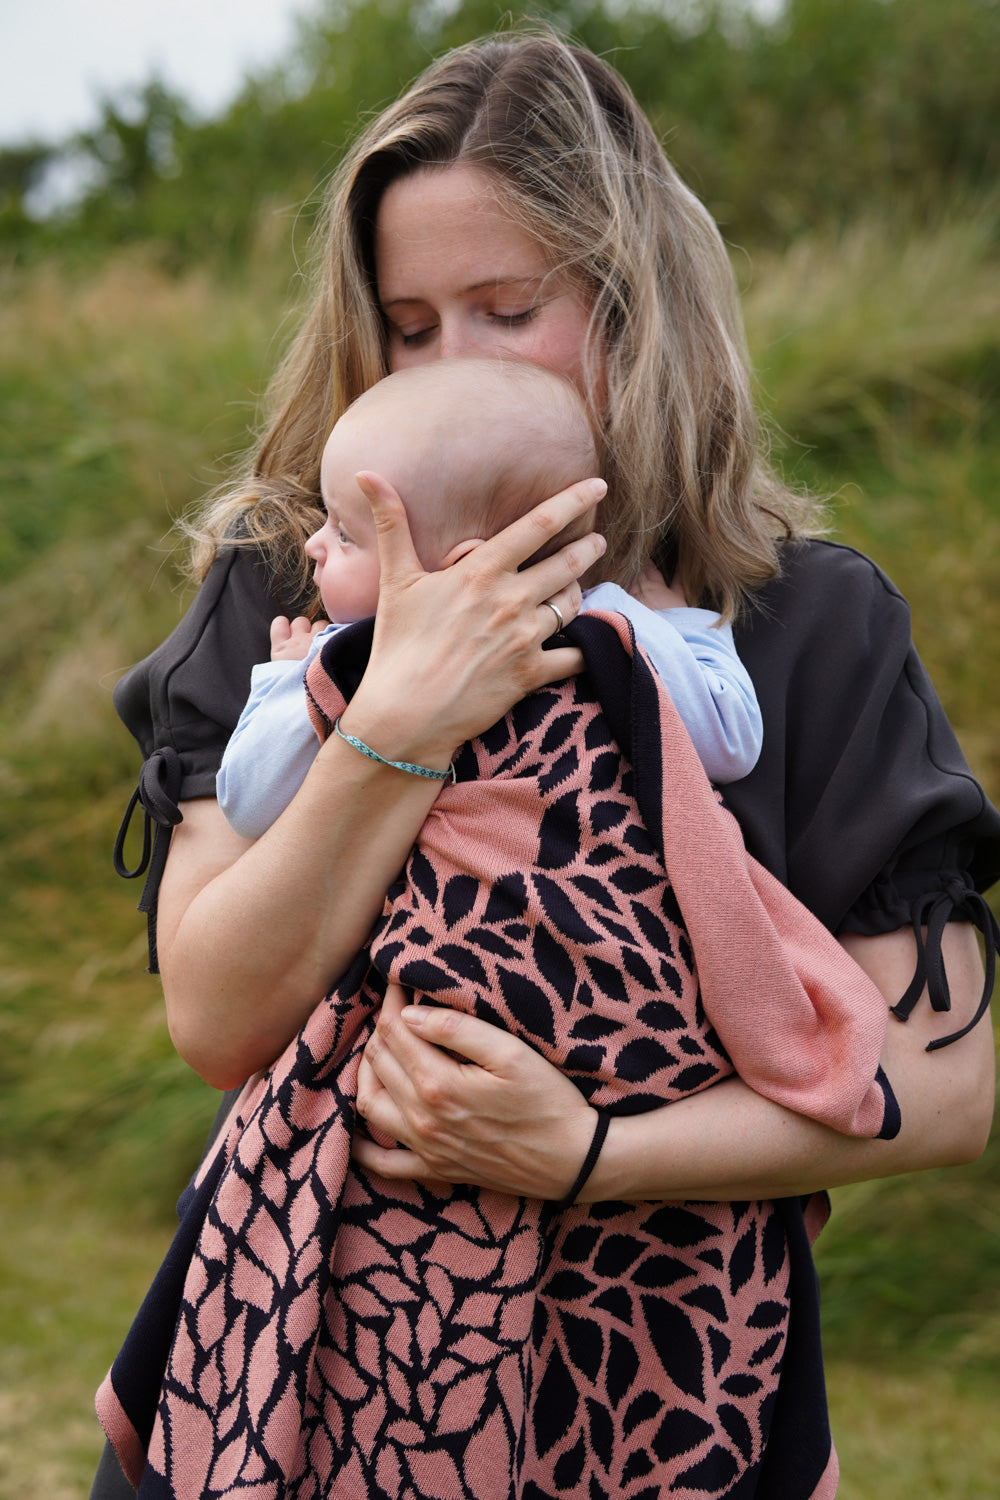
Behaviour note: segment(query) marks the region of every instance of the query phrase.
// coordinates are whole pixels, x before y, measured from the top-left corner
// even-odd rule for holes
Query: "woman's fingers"
[[[605,553],[607,545],[604,536],[594,531],[568,542],[550,555],[533,562],[516,576],[530,586],[535,600],[540,603],[559,594],[565,587],[583,578]]]
[[[385,1090],[364,1052],[360,1061],[356,1095],[356,1105],[358,1113],[366,1119],[374,1108],[377,1095]]]
[[[442,1006],[423,1006],[400,1004],[399,1000],[405,1000],[405,991],[394,986],[394,1013],[405,1029],[395,1028],[391,1033],[402,1061],[409,1055],[411,1062],[418,1062],[419,1053],[416,1049],[422,1044],[430,1044],[475,1063],[484,1070],[503,1078],[515,1069],[523,1045],[507,1033],[484,1021],[461,1011]]]
[[[569,525],[593,510],[608,489],[604,479],[592,478],[577,483],[539,504],[475,551],[480,563],[496,572],[514,572]],[[355,477],[371,508],[377,535],[383,581],[392,581],[424,573],[414,548],[404,505],[391,483],[373,471],[360,471]],[[553,595],[581,576],[605,551],[604,538],[593,531],[573,540],[528,570],[542,597]]]
[[[537,607],[540,614],[542,639],[545,640],[556,634],[561,633],[579,614],[582,601],[582,591],[578,583],[574,582],[551,597],[546,599]]]
[[[387,1084],[402,1098],[406,1098],[411,1111],[413,1106],[413,1096],[407,1085],[405,1074],[395,1057],[385,1047],[382,1039],[376,1031],[370,1039],[363,1054],[359,1068],[356,1101],[358,1112],[369,1126],[396,1141],[404,1141],[408,1127],[404,1116]],[[404,992],[399,992],[402,997],[396,1003],[397,1010],[402,1008],[406,998]]]
[[[601,479],[594,478],[581,481],[541,503],[486,542],[475,554],[481,565],[491,564],[500,571],[516,571],[567,527],[593,511],[599,500],[606,494],[607,484]],[[537,602],[554,594],[587,571],[603,554],[605,546],[604,538],[592,531],[569,542],[525,571],[539,590]]]
[[[356,1103],[358,1113],[370,1129],[389,1137],[390,1141],[382,1144],[363,1133],[356,1133],[352,1142],[352,1157],[369,1170],[394,1179],[418,1180],[440,1188],[445,1186],[444,1180],[432,1173],[426,1162],[415,1153],[396,1144],[404,1126],[403,1119],[364,1053],[363,1053],[359,1068]]]
[[[535,674],[534,687],[541,687],[551,683],[560,682],[583,671],[585,664],[582,652],[574,647],[556,647],[542,652],[540,665]]]
[[[409,996],[401,986],[389,984],[374,1031],[365,1049],[364,1060],[372,1075],[359,1076],[359,1099],[367,1121],[408,1145],[414,1145],[413,1131],[429,1134],[434,1126],[422,1113],[422,1099],[426,1097],[435,1108],[444,1106],[451,1074],[462,1066],[439,1047],[420,1036],[419,1032],[401,1023],[403,1011],[422,1009],[408,1004]],[[445,1017],[458,1017],[459,1013],[446,1010]]]
[[[536,613],[539,622],[540,644],[544,645],[558,635],[578,617],[582,602],[582,589],[576,579],[537,606]],[[549,645],[540,655],[538,685],[562,681],[581,672],[585,665],[582,653],[577,647]]]
[[[365,1136],[357,1135],[352,1142],[351,1154],[353,1159],[367,1170],[390,1180],[418,1181],[439,1191],[445,1191],[450,1185],[446,1180],[434,1175],[422,1158],[415,1153],[401,1148],[388,1148],[380,1146]]]
[[[525,1043],[476,1018],[441,1007],[405,1007],[405,992],[391,986],[365,1056],[383,1088],[371,1093],[365,1116],[378,1131],[385,1131],[419,1159],[419,1165],[392,1158],[395,1175],[461,1181],[508,1193],[559,1199],[573,1182],[593,1136],[593,1113],[573,1084]],[[366,1159],[374,1170],[381,1170],[366,1149]]]
[[[379,555],[382,586],[392,586],[424,572],[413,544],[405,508],[398,494],[389,482],[373,471],[361,471],[355,477],[359,487],[369,503],[375,527]]]

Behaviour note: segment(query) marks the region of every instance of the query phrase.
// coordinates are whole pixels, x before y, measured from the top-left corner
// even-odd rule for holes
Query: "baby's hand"
[[[313,621],[302,615],[290,622],[286,616],[279,616],[272,620],[270,628],[271,661],[300,661],[307,657],[313,638],[330,623],[324,619]]]

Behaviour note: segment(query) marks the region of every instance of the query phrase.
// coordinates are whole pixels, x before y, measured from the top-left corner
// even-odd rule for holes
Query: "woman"
[[[763,704],[766,749],[757,770],[728,794],[752,851],[831,927],[905,1018],[929,979],[930,999],[887,1038],[886,1059],[904,1122],[895,1142],[850,1140],[763,1100],[735,1078],[665,1109],[615,1120],[578,1201],[777,1200],[790,1281],[782,1297],[781,1385],[750,1431],[734,1384],[701,1473],[690,1478],[698,1436],[662,1438],[679,1493],[823,1497],[835,1491],[836,1466],[825,1421],[815,1303],[805,1230],[822,1219],[817,1187],[971,1158],[983,1148],[992,1108],[992,1048],[982,1015],[983,975],[971,919],[989,925],[978,894],[1000,869],[1000,823],[971,777],[910,646],[905,604],[873,566],[847,550],[801,540],[810,511],[781,488],[760,457],[731,273],[715,225],[673,172],[624,84],[598,60],[547,36],[513,38],[451,53],[370,127],[334,181],[315,305],[277,383],[276,412],[245,485],[209,522],[211,536],[239,529],[262,550],[226,549],[181,631],[122,685],[118,706],[155,758],[145,803],[160,784],[182,803],[160,889],[156,935],[172,1034],[180,1052],[213,1083],[231,1088],[281,1052],[361,944],[433,800],[434,787],[361,758],[337,737],[327,741],[295,801],[263,839],[248,847],[227,829],[211,797],[216,762],[243,700],[250,664],[266,656],[266,621],[297,589],[278,560],[313,526],[323,437],[346,404],[390,367],[458,354],[517,354],[570,374],[588,399],[605,435],[609,492],[599,511],[607,548],[595,536],[521,572],[519,566],[596,496],[583,485],[557,498],[443,575],[422,575],[391,492],[372,499],[382,545],[382,593],[370,664],[343,716],[344,728],[388,757],[442,770],[459,744],[487,728],[528,691],[580,669],[575,650],[539,650],[553,626],[549,601],[572,620],[587,569],[655,594],[648,563],[740,622],[739,643]],[[358,1166],[396,1180],[465,1182],[535,1199],[562,1199],[576,1179],[594,1136],[594,1114],[576,1088],[524,1045],[464,1015],[405,1010],[403,994],[389,992],[359,1080],[359,1108],[405,1150],[356,1142]]]

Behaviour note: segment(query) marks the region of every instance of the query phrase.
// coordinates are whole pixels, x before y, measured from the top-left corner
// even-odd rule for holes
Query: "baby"
[[[259,837],[284,810],[300,786],[320,746],[308,715],[304,685],[306,666],[333,632],[376,613],[379,587],[379,561],[374,524],[356,475],[373,469],[392,484],[404,503],[417,556],[426,570],[444,569],[551,495],[598,470],[594,433],[579,393],[565,377],[537,365],[511,360],[449,359],[393,373],[359,397],[333,428],[323,454],[320,483],[328,519],[305,544],[330,625],[320,628],[279,618],[272,623],[272,661],[253,668],[250,697],[225,753],[217,780],[218,801],[233,830],[249,839]],[[683,607],[652,611],[612,583],[584,591],[582,610],[618,611],[630,620],[637,641],[668,690],[712,782],[737,781],[750,772],[761,750],[761,718],[752,684],[737,655],[730,630],[712,611]],[[568,529],[551,546],[570,540]]]

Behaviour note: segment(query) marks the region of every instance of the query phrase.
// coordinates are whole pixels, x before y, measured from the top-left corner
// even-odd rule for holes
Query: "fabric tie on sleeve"
[[[154,750],[142,765],[137,786],[131,797],[115,840],[113,858],[115,872],[123,878],[132,879],[148,873],[137,909],[148,917],[149,973],[158,973],[156,942],[156,902],[173,828],[184,819],[178,806],[182,777],[182,764],[179,754],[169,745]],[[143,810],[143,842],[139,863],[131,869],[125,864],[124,847],[136,808],[140,803]]]
[[[985,951],[985,984],[978,1007],[973,1017],[965,1026],[948,1036],[931,1041],[926,1048],[928,1052],[945,1047],[967,1035],[986,1014],[994,986],[997,952],[1000,947],[1000,925],[983,896],[975,890],[968,878],[957,874],[948,877],[944,889],[917,897],[912,904],[911,917],[917,951],[917,964],[910,985],[891,1011],[900,1021],[907,1021],[926,987],[931,1006],[935,1011],[946,1012],[951,1010],[951,996],[942,950],[944,927],[959,914],[963,914],[983,935]]]

